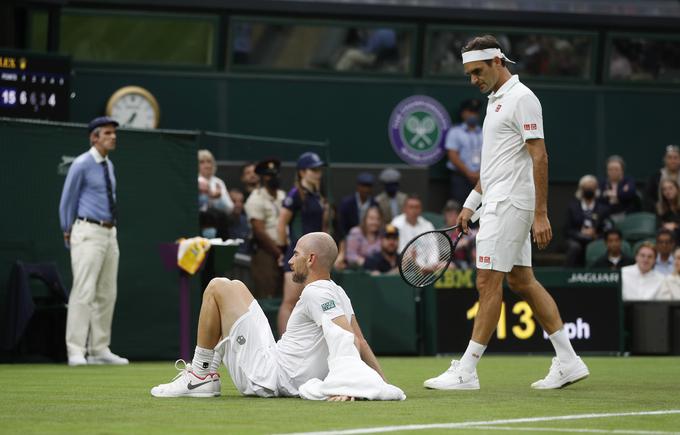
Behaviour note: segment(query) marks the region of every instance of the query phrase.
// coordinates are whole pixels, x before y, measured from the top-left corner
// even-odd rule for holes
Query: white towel
[[[358,350],[354,344],[355,335],[337,325],[324,315],[322,322],[322,326],[329,351],[329,373],[323,381],[316,378],[311,379],[300,386],[299,391],[300,397],[309,400],[325,400],[332,396],[348,396],[372,400],[405,400],[406,396],[401,389],[384,381],[381,376],[361,359]]]

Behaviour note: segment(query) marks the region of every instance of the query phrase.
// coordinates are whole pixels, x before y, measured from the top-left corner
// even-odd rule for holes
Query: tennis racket
[[[458,225],[447,228],[425,232],[417,236],[407,244],[401,254],[399,269],[402,279],[411,286],[419,288],[425,287],[435,282],[447,269],[453,258],[453,254],[458,243],[464,234]],[[469,223],[477,222],[479,215],[477,210],[472,216]],[[458,234],[453,238],[447,233],[458,230]]]

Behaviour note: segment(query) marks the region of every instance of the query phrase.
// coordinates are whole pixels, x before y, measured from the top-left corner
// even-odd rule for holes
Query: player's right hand
[[[468,208],[463,207],[461,211],[458,216],[457,223],[462,229],[465,234],[468,234],[469,230],[468,226],[471,218],[474,213],[474,211]]]

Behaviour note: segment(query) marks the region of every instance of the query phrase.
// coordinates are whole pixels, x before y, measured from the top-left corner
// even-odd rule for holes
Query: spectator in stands
[[[653,269],[655,264],[656,250],[653,244],[649,242],[644,242],[638,247],[635,258],[636,263],[632,265],[621,268],[622,284],[622,297],[624,301],[649,300],[653,300],[657,298],[661,283],[664,279],[663,275]]]
[[[256,166],[255,162],[248,162],[241,167],[241,173],[240,180],[242,184],[245,200],[247,200],[250,195],[253,191],[259,187],[260,180],[258,175],[255,170]]]
[[[391,224],[387,224],[381,231],[380,244],[380,251],[373,254],[367,258],[363,265],[364,269],[375,275],[382,274],[394,274],[398,272],[399,254],[398,248],[399,244],[399,231],[397,227]]]
[[[607,161],[607,174],[606,178],[602,179],[599,184],[600,194],[599,200],[608,206],[611,219],[621,218],[627,213],[638,211],[637,194],[634,178],[624,175],[625,165],[623,158],[617,155],[611,155]]]
[[[657,202],[656,209],[658,219],[661,227],[673,231],[676,237],[680,234],[680,187],[675,179],[665,178],[660,181],[661,196]]]
[[[602,235],[611,225],[608,219],[609,212],[607,206],[596,201],[598,193],[597,179],[592,175],[585,175],[580,179],[575,197],[569,205],[567,212],[566,228],[567,250],[566,267],[583,267],[585,262],[585,249],[588,244]]]
[[[406,199],[403,209],[403,213],[394,218],[391,223],[399,230],[399,253],[403,250],[406,244],[416,236],[424,232],[434,230],[433,224],[421,216],[422,210],[422,203],[420,197],[415,194],[409,194]]]
[[[321,192],[322,168],[325,164],[315,152],[305,152],[298,157],[297,164],[297,173],[295,185],[288,193],[284,199],[277,227],[278,243],[282,250],[286,252],[283,265],[284,273],[283,299],[278,313],[278,329],[281,336],[284,332],[291,313],[300,296],[303,286],[293,281],[293,273],[288,262],[293,255],[293,250],[299,238],[306,234],[313,232],[327,232],[328,213],[326,201]]]
[[[604,237],[607,251],[592,264],[592,268],[601,268],[605,269],[618,270],[625,266],[633,265],[636,261],[631,257],[625,254],[622,250],[622,235],[621,231],[615,228],[611,228],[606,231]]]
[[[657,297],[658,300],[680,300],[680,247],[674,251],[674,266],[673,271],[670,275],[666,276],[659,289]]]
[[[356,191],[352,194],[345,197],[341,200],[338,210],[340,229],[340,238],[344,239],[351,229],[359,225],[369,207],[377,205],[372,196],[372,190],[375,179],[371,173],[363,172],[357,175]]]
[[[646,210],[654,212],[661,195],[661,189],[660,182],[662,178],[675,180],[676,184],[680,185],[680,148],[676,145],[667,145],[665,155],[663,161],[664,165],[660,170],[650,177],[647,183],[645,196]]]
[[[360,225],[352,228],[347,236],[345,246],[346,246],[345,259],[348,267],[361,267],[368,256],[380,251],[380,232],[382,225],[382,218],[380,210],[377,206],[373,206],[368,209],[363,218]]]
[[[670,275],[674,269],[674,259],[672,258],[672,254],[675,248],[675,241],[674,232],[664,228],[661,228],[656,235],[656,243],[657,255],[654,269],[658,272],[665,276]]]
[[[384,222],[391,222],[393,218],[400,214],[407,195],[399,190],[399,185],[401,177],[401,173],[397,170],[393,168],[386,168],[381,173],[379,177],[384,186],[384,191],[377,196],[376,195],[375,201],[380,208]]]
[[[358,47],[350,47],[346,49],[340,57],[335,66],[338,71],[350,71],[375,69],[390,70],[398,68],[399,56],[397,44],[397,35],[395,30],[391,28],[378,28],[370,30],[366,33],[363,29],[358,32],[360,37],[365,33],[365,42]]]
[[[256,166],[255,170],[261,181],[261,186],[252,192],[245,204],[245,209],[251,224],[253,238],[251,264],[251,273],[253,281],[254,296],[258,299],[275,297],[281,294],[283,274],[282,265],[285,251],[277,244],[277,227],[283,200],[287,194],[279,188],[280,184],[279,174],[280,168],[280,160],[273,158],[261,160]]]
[[[246,213],[244,209],[244,194],[240,189],[236,188],[229,189],[229,194],[233,204],[233,208],[231,212],[228,216],[228,239],[242,239],[243,243],[238,247],[238,252],[244,254],[250,254],[250,245],[251,231],[249,221]]]
[[[482,139],[482,130],[480,126],[480,112],[481,102],[477,99],[464,100],[460,107],[460,112],[461,123],[449,129],[447,133],[445,145],[448,153],[448,159],[447,166],[450,171],[450,197],[462,204],[479,179],[481,161]]]
[[[475,245],[475,239],[477,232],[477,228],[474,229],[470,228],[469,232],[461,238],[454,253],[452,264],[455,268],[468,269],[472,263],[471,261],[474,257],[472,251]],[[460,204],[454,200],[448,200],[443,208],[442,213],[444,217],[444,223],[445,227],[455,226],[457,223],[458,216],[461,210]],[[452,239],[456,237],[458,232],[456,231],[450,231],[449,235]]]
[[[199,202],[199,220],[202,236],[208,238],[213,238],[217,236],[224,238],[228,238],[228,228],[227,215],[233,210],[233,203],[229,195],[225,184],[222,180],[215,176],[216,170],[215,160],[213,154],[207,149],[198,150],[199,170],[198,180]]]

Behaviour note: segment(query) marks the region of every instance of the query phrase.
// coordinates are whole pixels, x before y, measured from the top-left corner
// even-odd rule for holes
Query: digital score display
[[[68,121],[70,92],[70,76],[71,66],[69,57],[54,55],[45,55],[0,49],[0,117],[27,118],[60,121]]]

